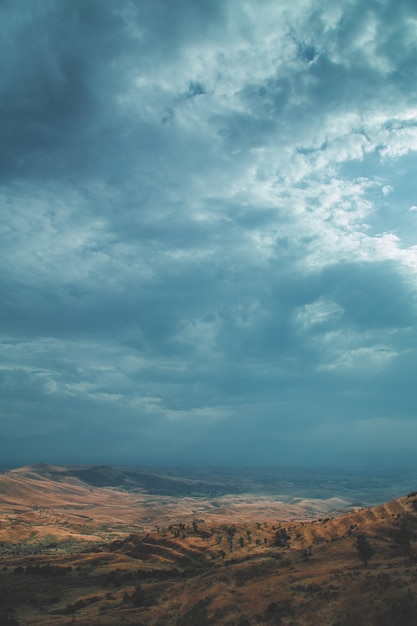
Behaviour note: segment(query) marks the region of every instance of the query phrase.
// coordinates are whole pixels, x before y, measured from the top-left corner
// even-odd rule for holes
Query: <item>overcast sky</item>
[[[310,463],[413,464],[417,439],[417,183],[417,3],[410,0],[2,0],[0,7],[0,222],[1,366],[0,451],[3,459],[142,463],[267,464]]]

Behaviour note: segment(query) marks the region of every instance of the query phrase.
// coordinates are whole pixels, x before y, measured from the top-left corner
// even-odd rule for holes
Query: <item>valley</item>
[[[111,466],[55,466],[40,464],[2,472],[0,476],[0,625],[19,626],[77,625],[195,626],[199,625],[250,626],[258,624],[345,626],[363,625],[398,626],[414,624],[417,605],[417,492],[381,502],[392,490],[406,487],[412,476],[404,476],[396,488],[385,476],[372,477],[363,472],[354,479],[349,473],[327,474],[321,470],[304,478],[302,472],[282,470],[275,484],[271,473],[256,470],[200,469],[194,473],[182,468],[123,468]],[[365,563],[357,543],[362,535],[370,551]]]

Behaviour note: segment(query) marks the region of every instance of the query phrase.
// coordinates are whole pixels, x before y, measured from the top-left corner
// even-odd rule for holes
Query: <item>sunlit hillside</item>
[[[417,492],[384,504],[345,513],[295,521],[258,517],[255,506],[241,518],[235,517],[233,509],[220,520],[184,514],[183,498],[177,498],[177,517],[171,507],[169,524],[155,522],[152,529],[131,531],[122,518],[127,514],[120,498],[134,496],[107,487],[93,488],[77,479],[71,484],[46,478],[32,469],[13,473],[7,489],[4,475],[2,496],[0,596],[4,624],[25,626],[108,625],[128,624],[146,626],[248,626],[258,624],[280,624],[284,626],[409,626],[416,623],[417,597]],[[56,503],[49,509],[53,495],[50,483],[63,489],[60,512]],[[23,509],[23,497],[39,501],[30,512]],[[28,493],[25,478],[30,481],[32,492]],[[22,508],[11,511],[19,500]]]

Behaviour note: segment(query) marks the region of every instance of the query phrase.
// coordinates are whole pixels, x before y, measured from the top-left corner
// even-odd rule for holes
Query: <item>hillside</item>
[[[77,624],[164,626],[251,626],[257,624],[280,624],[284,626],[412,626],[417,623],[417,492],[374,507],[364,508],[340,515],[293,521],[258,517],[254,504],[250,516],[238,517],[231,512],[220,520],[198,515],[184,517],[180,509],[176,519],[144,531],[117,532],[111,527],[112,540],[103,539],[103,525],[93,517],[83,520],[84,528],[78,540],[71,521],[50,519],[49,545],[40,540],[36,530],[14,546],[3,536],[0,576],[0,604],[9,625],[38,626]],[[8,495],[2,490],[3,504],[27,496],[28,480],[49,498],[49,477],[29,476],[31,469],[12,473]],[[68,520],[79,513],[71,508],[84,486],[72,477],[73,483],[64,482]],[[105,502],[113,491],[106,488],[91,488],[91,502],[97,504],[100,492]],[[65,531],[72,535],[71,543],[57,541],[56,531]],[[14,524],[29,527],[28,512],[19,511],[14,517],[26,516],[26,521]],[[359,536],[365,536],[361,554],[357,547]],[[360,557],[366,554],[366,547],[370,547],[367,564]],[[114,490],[115,497],[133,495]],[[103,512],[109,505],[108,501],[103,504]],[[3,516],[2,525],[9,524]]]
[[[348,499],[333,494],[339,490],[334,484],[320,497],[306,497],[294,481],[283,480],[275,486],[275,494],[268,473],[263,483],[248,472],[241,477],[235,473],[206,470],[197,478],[163,469],[155,470],[106,466],[55,466],[45,463],[38,464],[19,468],[0,474],[0,541],[6,542],[6,549],[23,553],[31,552],[34,542],[38,550],[47,548],[51,540],[64,542],[107,540],[134,532],[140,532],[175,523],[177,519],[192,520],[196,516],[215,523],[227,522],[231,517],[238,522],[249,521],[256,515],[258,520],[267,521],[309,519],[352,509]],[[297,493],[298,487],[299,496],[291,496],[292,488]]]

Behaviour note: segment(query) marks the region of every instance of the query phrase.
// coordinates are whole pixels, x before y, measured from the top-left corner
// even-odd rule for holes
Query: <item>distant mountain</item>
[[[76,478],[83,483],[96,487],[113,487],[128,491],[139,490],[156,495],[175,496],[212,497],[224,495],[230,493],[240,493],[243,489],[232,485],[217,484],[210,480],[204,481],[181,477],[166,476],[163,469],[155,469],[153,473],[149,468],[145,471],[139,468],[104,465],[78,465],[58,466],[43,462],[41,462],[11,470],[12,474],[33,476],[38,475],[62,482],[66,478]]]

